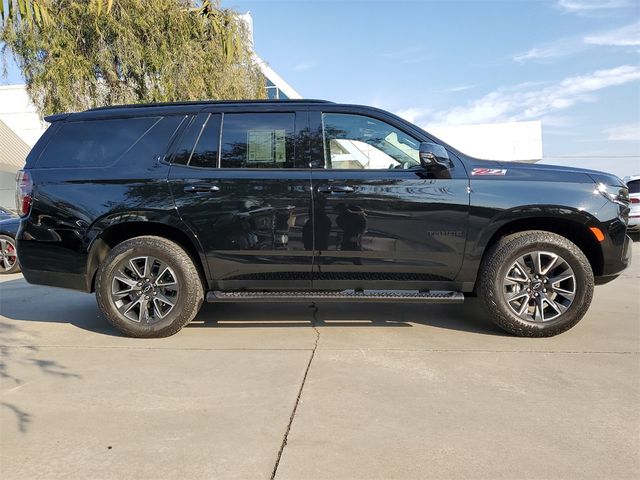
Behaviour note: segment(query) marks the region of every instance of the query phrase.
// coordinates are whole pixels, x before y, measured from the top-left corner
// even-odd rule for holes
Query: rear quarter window
[[[60,125],[55,135],[48,143],[42,155],[36,164],[37,168],[99,167],[108,166],[116,161],[135,145],[155,126],[160,123],[161,117],[139,117],[139,118],[92,120],[76,122],[66,122]]]
[[[638,180],[634,180],[627,183],[627,185],[630,194],[636,194],[640,193],[640,179]]]

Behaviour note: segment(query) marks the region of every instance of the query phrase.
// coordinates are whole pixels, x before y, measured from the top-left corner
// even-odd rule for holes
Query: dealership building
[[[419,125],[442,140],[463,152],[475,157],[506,161],[518,161],[535,162],[542,159],[542,127],[540,121],[528,121],[473,125]],[[0,206],[14,208],[15,173],[23,167],[25,159],[29,151],[47,128],[47,124],[39,116],[34,105],[28,97],[25,85],[0,86]],[[265,80],[268,99],[302,99],[301,95],[256,54],[254,54]],[[250,14],[244,14],[244,18],[252,32],[252,20]]]

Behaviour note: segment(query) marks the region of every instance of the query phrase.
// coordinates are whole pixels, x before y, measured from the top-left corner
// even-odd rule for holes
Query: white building
[[[479,158],[504,161],[536,162],[542,160],[542,121],[522,121],[501,123],[466,125],[435,125],[431,126],[427,125],[422,128],[466,154]]]

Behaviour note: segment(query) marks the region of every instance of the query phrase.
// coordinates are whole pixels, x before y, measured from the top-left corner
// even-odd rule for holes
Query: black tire
[[[133,337],[157,338],[171,336],[179,331],[197,315],[203,302],[204,296],[203,282],[193,260],[182,247],[171,241],[160,237],[150,236],[141,236],[124,241],[113,248],[99,267],[96,280],[96,298],[100,310],[111,324],[126,335]],[[116,306],[114,298],[123,298],[112,294],[114,279],[119,268],[128,265],[128,259],[146,257],[155,259],[171,269],[171,277],[175,282],[175,297],[171,297],[174,304],[164,318],[149,319],[140,312],[141,321],[134,321],[121,312]],[[153,301],[148,306],[151,315],[155,314]],[[138,287],[134,287],[138,296],[143,294]],[[152,279],[153,285],[161,282]],[[138,305],[138,311],[142,310]]]
[[[565,237],[546,231],[524,231],[503,237],[491,247],[484,257],[479,274],[477,291],[492,321],[511,334],[526,337],[547,337],[559,334],[571,328],[579,322],[588,310],[593,297],[594,281],[593,273],[589,262],[582,251],[573,243]],[[572,270],[574,275],[573,286],[575,293],[573,300],[558,317],[548,321],[532,321],[519,316],[508,303],[504,293],[508,281],[506,277],[516,260],[533,251],[549,252],[561,257]],[[534,280],[536,289],[542,287]],[[541,290],[532,289],[536,293]],[[536,307],[530,307],[534,312]],[[549,307],[542,304],[544,309]]]
[[[17,256],[12,256],[5,258],[6,254],[11,252],[15,255],[16,249],[16,244],[15,239],[9,236],[5,235],[0,235],[0,241],[2,241],[2,244],[7,246],[8,252],[0,252],[0,274],[11,274],[21,272]]]

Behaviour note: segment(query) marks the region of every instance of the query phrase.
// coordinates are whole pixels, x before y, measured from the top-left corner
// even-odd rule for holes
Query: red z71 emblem
[[[506,175],[507,169],[501,169],[479,168],[474,168],[471,173],[472,176],[502,176]]]

